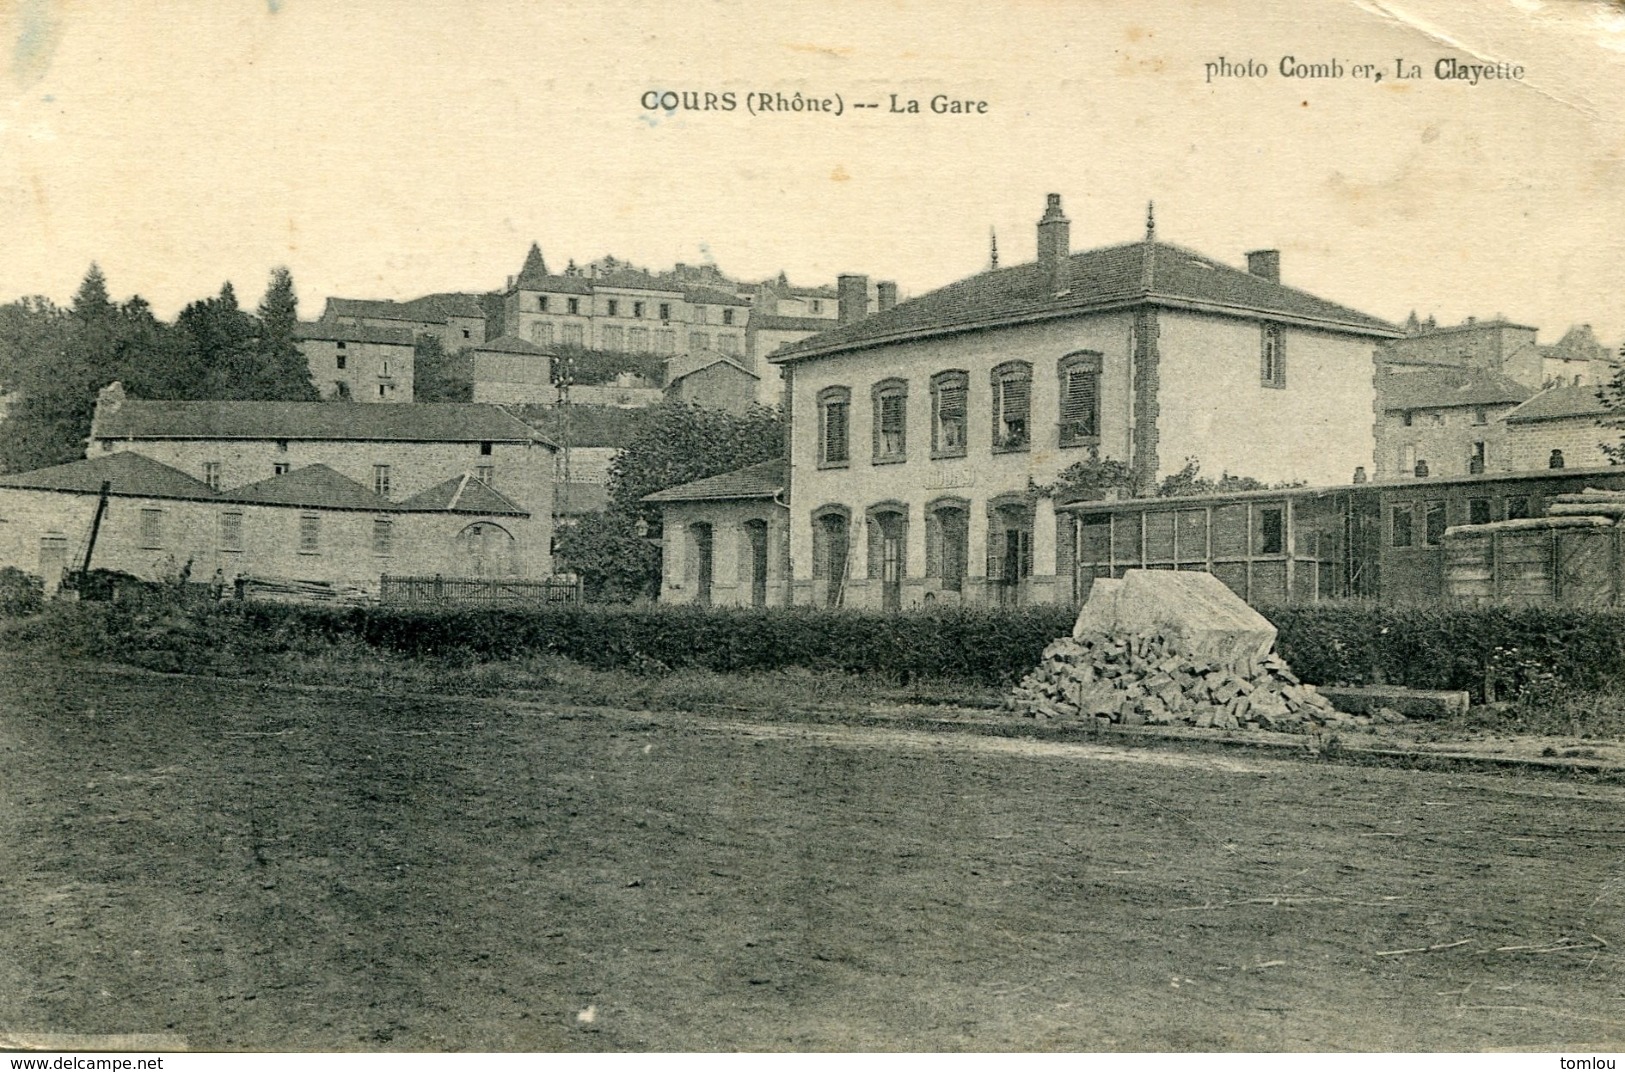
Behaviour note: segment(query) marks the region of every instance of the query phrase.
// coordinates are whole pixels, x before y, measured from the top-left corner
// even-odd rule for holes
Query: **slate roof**
[[[592,280],[578,276],[542,275],[522,275],[515,280],[514,289],[532,290],[553,293],[578,294],[592,294]]]
[[[638,427],[643,411],[639,409],[587,404],[572,404],[568,406],[529,405],[520,408],[527,422],[555,442],[562,443],[567,440],[572,447],[624,447],[630,442]]]
[[[1503,375],[1472,367],[1425,367],[1412,371],[1382,374],[1377,377],[1376,390],[1379,409],[1385,410],[1411,410],[1526,402],[1535,391]]]
[[[748,467],[676,486],[645,496],[643,502],[680,502],[772,498],[785,488],[786,465],[784,459],[775,459]]]
[[[402,511],[423,512],[436,511],[466,514],[503,515],[529,517],[530,513],[470,473],[465,473],[412,496],[398,506]]]
[[[620,269],[609,273],[590,278],[589,281],[596,286],[625,289],[661,291],[679,295],[685,290],[684,285],[670,280],[663,280],[646,272],[629,269]]]
[[[1505,420],[1509,423],[1527,423],[1546,420],[1581,417],[1595,417],[1610,412],[1600,399],[1597,386],[1570,386],[1553,388],[1536,395],[1507,414]]]
[[[318,322],[302,322],[296,325],[293,334],[294,340],[311,340],[393,344],[411,346],[415,340],[410,329]]]
[[[478,351],[492,351],[530,356],[552,356],[552,351],[538,344],[514,335],[505,335],[495,339],[486,341],[473,348]]]
[[[406,304],[416,307],[438,307],[445,315],[484,319],[485,313],[479,295],[463,292],[441,292],[416,299]]]
[[[91,432],[92,438],[223,439],[262,439],[424,442],[548,442],[544,437],[497,406],[477,403],[417,403],[383,404],[331,402],[176,401],[125,400],[116,407],[99,406]]]
[[[318,463],[251,484],[222,491],[218,497],[222,502],[376,512],[391,512],[398,509],[396,505],[375,494],[372,490],[323,464]]]
[[[110,484],[110,494],[132,497],[203,500],[215,500],[218,496],[206,484],[179,470],[132,451],[118,451],[113,453],[22,473],[0,475],[0,487],[98,494],[104,481]]]
[[[1157,242],[1138,242],[1075,253],[1068,258],[1064,292],[1057,294],[1048,268],[1035,262],[981,273],[848,324],[781,348],[770,358],[776,362],[794,361],[896,342],[1144,304],[1276,319],[1382,338],[1398,337],[1399,330],[1385,321],[1221,263],[1184,248]]]

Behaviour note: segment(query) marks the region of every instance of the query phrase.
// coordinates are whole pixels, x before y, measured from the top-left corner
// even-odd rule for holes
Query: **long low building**
[[[539,577],[549,572],[548,525],[534,526],[530,513],[470,474],[450,479],[397,503],[319,463],[238,488],[217,491],[184,472],[131,450],[0,478],[0,564],[39,575],[53,591],[67,569],[90,568],[115,570],[153,581],[249,576],[317,581],[377,591],[381,575],[444,575],[454,577]]]

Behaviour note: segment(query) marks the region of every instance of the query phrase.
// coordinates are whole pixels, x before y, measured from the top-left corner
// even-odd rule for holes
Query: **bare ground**
[[[1348,767],[1303,760],[656,712],[564,711],[526,703],[285,688],[10,659],[0,670],[0,1031],[181,1034],[194,1049],[905,1049],[1404,1050],[1617,1048],[1625,1034],[1625,789],[1503,774],[1458,774]]]

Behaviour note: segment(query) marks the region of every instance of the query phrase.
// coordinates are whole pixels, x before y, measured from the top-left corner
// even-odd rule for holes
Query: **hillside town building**
[[[406,302],[333,298],[327,300],[321,319],[325,323],[405,330],[414,341],[418,335],[427,334],[437,338],[447,353],[483,342],[487,334],[486,316],[478,294],[448,292],[429,295]]]
[[[1508,449],[1505,416],[1537,391],[1506,376],[1471,366],[1430,365],[1404,367],[1402,371],[1380,371],[1377,380],[1378,419],[1375,479],[1399,479],[1418,476],[1454,476],[1515,468]]]
[[[296,346],[307,361],[312,382],[323,399],[361,402],[412,403],[414,388],[414,338],[407,328],[319,321],[297,325],[294,335]]]

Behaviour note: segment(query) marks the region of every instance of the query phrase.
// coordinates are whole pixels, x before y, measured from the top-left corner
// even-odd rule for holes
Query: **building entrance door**
[[[691,527],[696,566],[695,593],[695,602],[703,606],[711,606],[714,559],[713,530],[711,524],[699,523]]]

